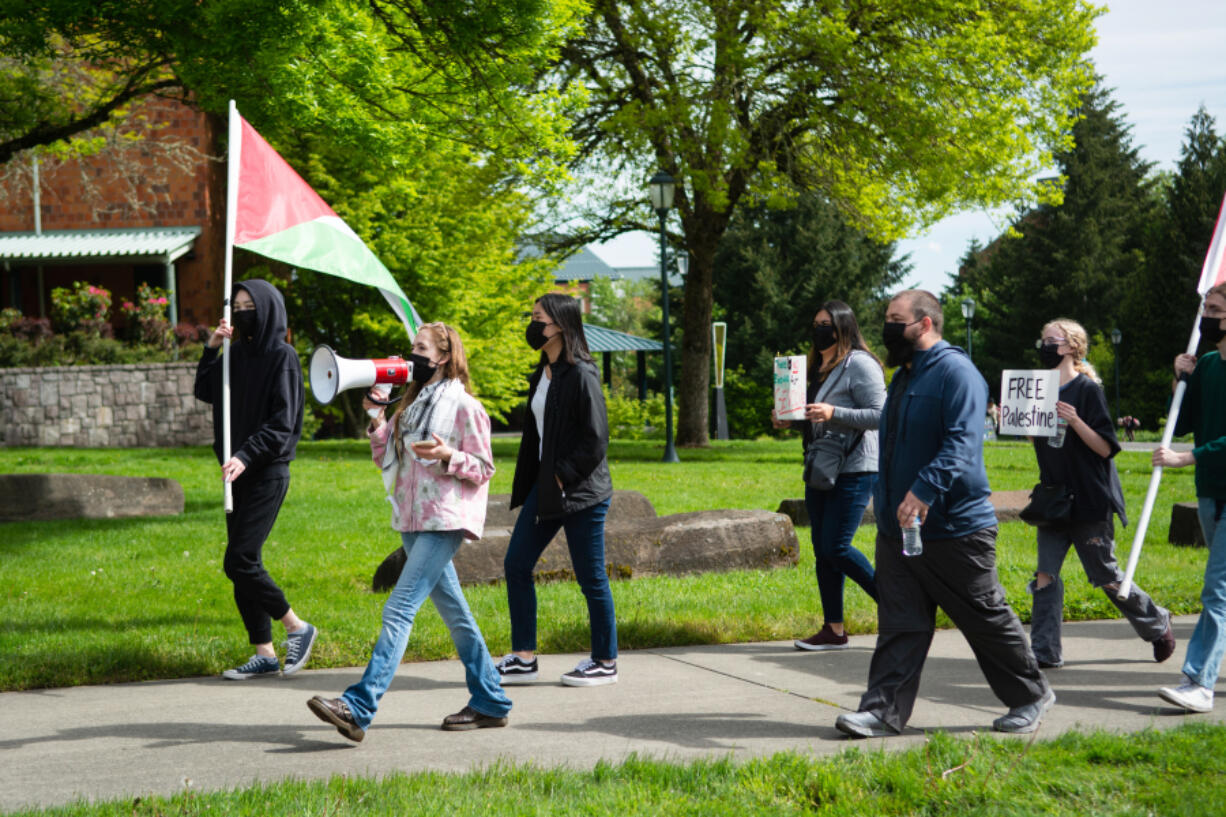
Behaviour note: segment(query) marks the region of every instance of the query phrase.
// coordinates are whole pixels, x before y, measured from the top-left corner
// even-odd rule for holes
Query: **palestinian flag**
[[[233,219],[233,245],[296,267],[325,273],[379,289],[402,322],[412,339],[421,323],[420,318],[389,271],[354,232],[260,135],[248,122],[232,110],[230,130],[230,206],[228,216]]]
[[[1202,274],[1198,284],[1198,292],[1202,297],[1213,287],[1226,282],[1226,197],[1224,197],[1219,213],[1214,232],[1202,269]]]

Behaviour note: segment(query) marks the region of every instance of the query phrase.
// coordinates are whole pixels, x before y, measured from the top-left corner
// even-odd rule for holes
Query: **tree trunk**
[[[707,446],[709,442],[709,403],[708,399],[712,340],[710,327],[713,309],[713,266],[718,236],[694,235],[694,241],[687,246],[690,256],[689,268],[684,291],[682,328],[683,332],[680,367],[678,413],[677,444],[685,446]]]

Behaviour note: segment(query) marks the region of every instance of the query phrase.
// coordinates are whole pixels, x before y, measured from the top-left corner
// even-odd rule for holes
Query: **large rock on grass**
[[[606,525],[606,571],[614,579],[750,568],[794,566],[798,559],[798,543],[793,526],[786,516],[761,510],[722,510],[695,512],[664,517],[625,519]],[[453,562],[462,583],[490,583],[504,579],[503,561],[510,538],[509,528],[487,528],[484,539],[462,545]],[[533,573],[538,581],[571,579],[574,575],[562,533],[545,550]],[[371,586],[377,591],[392,588],[404,565],[403,549],[397,549],[379,566]]]
[[[614,490],[606,521],[607,525],[616,524],[625,520],[657,517],[656,510],[650,501],[640,492],[628,490]],[[489,496],[487,504],[486,527],[513,529],[521,508],[509,509],[510,494],[498,494]]]
[[[1203,531],[1200,525],[1197,503],[1191,502],[1177,503],[1172,506],[1168,539],[1171,544],[1186,546],[1206,547]]]
[[[0,474],[0,522],[49,520],[78,518],[101,519],[177,515],[184,510],[184,493],[180,484],[173,479],[90,474]]]
[[[998,520],[1002,522],[1018,520],[1021,509],[1025,508],[1029,501],[1029,491],[1024,490],[993,492],[990,499],[995,509]],[[811,522],[803,499],[786,499],[781,501],[777,512],[788,516],[796,527],[809,527]],[[870,499],[860,524],[865,525],[875,524],[875,517],[873,503]]]

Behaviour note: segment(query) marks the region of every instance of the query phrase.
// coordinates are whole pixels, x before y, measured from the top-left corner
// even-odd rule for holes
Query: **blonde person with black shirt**
[[[1061,641],[1064,587],[1059,574],[1070,546],[1075,549],[1089,581],[1103,592],[1128,620],[1139,637],[1152,645],[1154,661],[1166,661],[1176,649],[1168,611],[1158,605],[1140,588],[1133,584],[1129,597],[1121,602],[1117,588],[1123,577],[1114,554],[1114,515],[1127,525],[1122,489],[1113,458],[1120,451],[1104,393],[1093,368],[1085,359],[1089,341],[1085,329],[1075,321],[1059,317],[1043,327],[1039,344],[1041,365],[1058,370],[1061,381],[1056,415],[1068,423],[1062,446],[1055,446],[1053,437],[1033,438],[1042,484],[1063,486],[1072,498],[1070,519],[1039,526],[1037,534],[1037,571],[1029,589],[1033,596],[1031,645],[1041,668],[1058,668],[1064,664]]]

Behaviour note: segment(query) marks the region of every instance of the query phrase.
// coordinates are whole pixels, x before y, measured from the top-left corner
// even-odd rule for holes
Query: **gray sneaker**
[[[1007,714],[996,719],[993,723],[993,728],[998,732],[1025,734],[1036,731],[1040,724],[1043,716],[1056,702],[1056,697],[1053,690],[1049,687],[1045,694],[1039,700],[1029,704],[1010,709]]]
[[[860,711],[839,715],[835,725],[838,730],[853,738],[891,737],[899,734],[870,711]]]
[[[317,629],[308,622],[303,629],[295,633],[288,634],[285,644],[287,649],[285,666],[282,675],[289,676],[303,668],[309,659],[312,648],[317,636]]]
[[[222,673],[222,677],[229,680],[245,680],[258,677],[270,677],[278,675],[281,670],[280,662],[274,657],[261,656],[256,654],[248,662],[236,668],[227,670]]]

